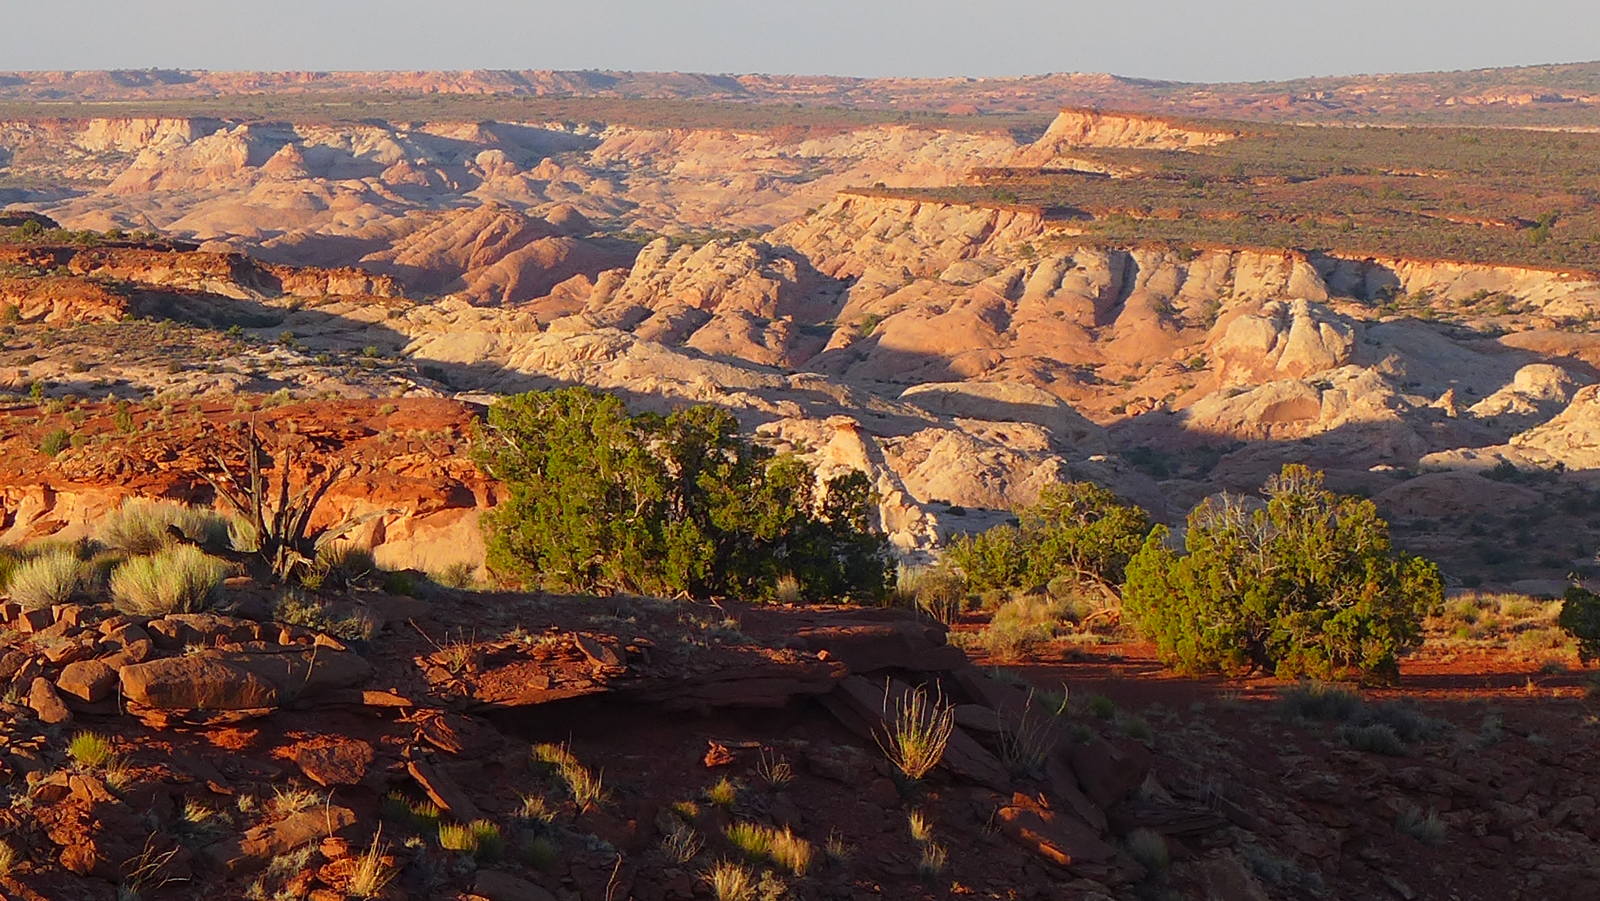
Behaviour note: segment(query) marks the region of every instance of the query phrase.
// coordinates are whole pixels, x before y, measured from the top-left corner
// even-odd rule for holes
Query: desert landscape
[[[0,72],[0,899],[826,900],[831,899],[1588,899],[1600,891],[1600,379],[1600,62],[1466,71],[1204,84],[1084,74],[980,78],[866,78],[547,70],[258,72],[167,69]]]

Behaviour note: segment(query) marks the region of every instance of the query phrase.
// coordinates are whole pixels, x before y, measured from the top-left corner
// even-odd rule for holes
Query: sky
[[[0,0],[0,70],[145,68],[264,69],[591,69],[876,76],[1002,76],[1064,72],[1095,72],[1184,81],[1278,80],[1305,76],[1472,68],[1600,59],[1600,3],[1593,0],[1337,0],[1328,3],[1293,0],[767,0],[327,0]]]

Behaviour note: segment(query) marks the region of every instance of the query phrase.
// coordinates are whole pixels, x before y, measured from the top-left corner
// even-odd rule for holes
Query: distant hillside
[[[139,70],[0,73],[0,105],[8,115],[45,114],[83,103],[100,110],[109,104],[128,112],[186,112],[181,104],[204,102],[209,110],[270,98],[276,114],[288,117],[360,113],[350,95],[393,102],[406,98],[580,98],[794,105],[887,111],[936,111],[961,115],[1051,111],[1063,106],[1099,106],[1131,111],[1283,121],[1401,122],[1583,127],[1600,127],[1600,62],[1442,72],[1325,77],[1276,82],[1209,84],[1155,81],[1101,74],[1063,73],[1010,78],[854,78],[827,76],[719,75],[606,71],[495,70],[389,72],[220,72],[177,70]]]

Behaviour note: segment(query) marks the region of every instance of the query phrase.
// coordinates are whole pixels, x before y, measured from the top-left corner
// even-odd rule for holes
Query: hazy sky
[[[1325,74],[1469,68],[1600,59],[1600,2],[1591,0],[1336,0],[1031,0],[538,0],[203,0],[6,0],[0,7],[0,69],[200,68],[219,69],[331,69],[586,68],[867,75],[1008,75],[1084,71],[1184,80],[1261,80]]]

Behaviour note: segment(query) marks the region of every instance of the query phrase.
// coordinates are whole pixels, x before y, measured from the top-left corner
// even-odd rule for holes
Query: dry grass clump
[[[680,821],[675,823],[661,840],[661,849],[668,859],[679,865],[686,864],[701,852],[705,842],[696,829],[686,823]]]
[[[878,737],[880,747],[888,758],[906,778],[913,781],[920,780],[939,763],[954,728],[954,706],[944,699],[941,688],[930,694],[925,687],[919,686],[904,693],[891,703],[892,691],[886,689],[883,716],[887,733]]]
[[[718,901],[753,901],[756,895],[757,878],[755,872],[749,866],[729,861],[722,861],[715,864],[702,875],[712,890],[713,897]]]
[[[438,825],[437,836],[440,847],[452,852],[471,854],[477,852],[479,845],[477,833],[465,824],[443,822]]]
[[[705,797],[708,802],[723,809],[731,809],[738,799],[739,785],[729,778],[724,776],[706,790]]]
[[[793,767],[786,758],[775,753],[769,754],[766,749],[762,748],[756,768],[757,776],[770,787],[774,789],[782,789],[792,782],[795,776]]]
[[[1160,873],[1165,871],[1170,863],[1170,852],[1165,838],[1159,833],[1146,827],[1132,830],[1126,837],[1126,843],[1129,854],[1150,873]]]
[[[603,772],[592,771],[580,763],[567,744],[542,743],[534,746],[533,755],[536,760],[551,768],[568,790],[580,809],[586,809],[604,799]]]
[[[175,543],[174,529],[190,540],[210,548],[228,547],[230,540],[230,525],[228,519],[213,511],[165,500],[131,497],[124,500],[120,506],[101,520],[96,531],[96,539],[107,547],[132,555],[151,554]]]
[[[85,572],[84,564],[73,551],[63,549],[50,549],[16,565],[10,574],[6,586],[10,598],[26,609],[38,609],[68,602],[82,583]]]
[[[123,562],[112,571],[110,585],[114,606],[123,613],[145,615],[200,612],[213,605],[219,599],[223,582],[230,569],[225,562],[188,545],[177,545],[164,548],[149,556],[136,557]]]
[[[7,842],[0,840],[0,877],[9,876],[16,864],[19,856],[14,847]]]
[[[995,609],[990,622],[979,635],[979,643],[989,655],[1002,659],[1014,659],[1067,631],[1076,609],[1069,602],[1041,595],[1025,595],[1008,600]]]
[[[724,831],[731,844],[751,861],[767,861],[797,876],[803,876],[811,867],[816,852],[808,840],[794,834],[788,827],[779,829],[754,823],[741,821],[731,825]]]
[[[89,769],[102,769],[111,767],[116,761],[115,750],[109,738],[98,733],[90,732],[79,732],[71,739],[67,747],[67,754],[76,764]]]
[[[357,859],[349,879],[348,894],[353,897],[363,899],[380,897],[398,872],[388,861],[388,845],[381,842],[381,829],[373,838],[366,850]]]
[[[966,581],[957,571],[947,566],[918,567],[901,565],[897,570],[894,592],[897,605],[917,609],[939,622],[949,625],[958,619],[965,605],[968,594]]]

